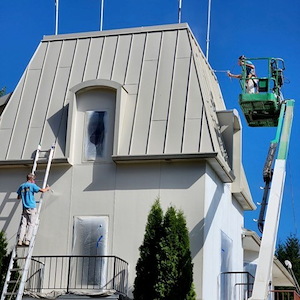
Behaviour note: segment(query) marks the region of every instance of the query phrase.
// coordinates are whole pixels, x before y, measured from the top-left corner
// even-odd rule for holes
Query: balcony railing
[[[243,300],[247,299],[251,297],[252,293],[254,278],[249,272],[224,272],[220,274],[220,295],[219,299],[226,299]]]
[[[271,300],[272,299],[277,300],[300,300],[300,296],[296,291],[292,290],[273,290],[269,292],[272,296]]]
[[[252,295],[253,286],[254,282],[254,277],[250,273],[246,272],[225,272],[220,274],[220,284],[219,282],[220,290],[220,294],[219,299],[224,300],[222,299],[241,300],[248,300]],[[270,290],[269,293],[268,300],[300,300],[300,295],[294,290]]]
[[[127,295],[128,273],[128,263],[118,257],[112,256],[33,256],[25,289],[30,292],[37,293],[46,293],[52,291],[62,291],[66,293],[81,290],[114,290],[120,294]]]

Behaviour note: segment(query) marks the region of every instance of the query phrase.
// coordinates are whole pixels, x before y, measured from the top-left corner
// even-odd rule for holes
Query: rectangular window
[[[73,288],[83,287],[83,286],[87,287],[92,286],[94,289],[97,285],[98,290],[104,288],[107,284],[106,276],[107,272],[107,258],[103,257],[103,256],[107,255],[107,245],[108,223],[108,217],[104,216],[75,216],[74,219],[73,246],[72,253],[74,256],[85,256],[81,258],[79,257],[77,259],[72,261],[71,270],[71,279],[70,286]]]
[[[222,230],[221,233],[221,275],[223,272],[223,276],[221,276],[220,289],[221,295],[220,299],[232,299],[232,292],[234,288],[234,279],[233,281],[229,273],[227,276],[225,273],[231,271],[231,265],[232,245],[232,241]]]
[[[84,154],[85,160],[93,161],[98,160],[105,157],[105,149],[107,126],[107,111],[86,111],[85,141],[84,144]]]

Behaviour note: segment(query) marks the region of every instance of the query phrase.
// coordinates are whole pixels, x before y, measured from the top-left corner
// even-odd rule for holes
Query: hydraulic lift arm
[[[269,193],[273,175],[273,169],[275,158],[277,148],[281,134],[285,112],[285,106],[282,106],[280,112],[277,129],[276,135],[274,140],[271,141],[267,157],[265,163],[263,171],[263,179],[265,183],[263,197],[262,199],[260,212],[258,220],[258,228],[261,233],[263,233],[264,224],[265,220],[266,209],[267,209]]]
[[[282,130],[276,131],[280,135],[278,153],[275,163],[274,170],[272,177],[272,182],[269,193],[268,207],[266,211],[266,216],[264,224],[264,231],[261,242],[253,289],[251,300],[264,300],[268,299],[269,285],[272,275],[272,268],[279,221],[283,194],[286,170],[286,161],[287,157],[293,116],[294,100],[286,100],[281,106]],[[280,119],[279,121],[279,127],[280,125]]]

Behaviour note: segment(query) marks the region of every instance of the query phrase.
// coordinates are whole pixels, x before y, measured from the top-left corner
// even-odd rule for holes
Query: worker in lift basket
[[[18,199],[22,199],[23,211],[22,209],[21,223],[19,233],[18,242],[18,246],[23,246],[21,245],[29,246],[32,237],[37,215],[36,202],[34,197],[34,193],[42,192],[43,193],[49,191],[51,187],[47,186],[46,188],[41,188],[35,184],[35,175],[31,173],[27,175],[27,182],[21,184],[17,191],[18,196],[17,197]]]
[[[253,63],[250,61],[245,59],[247,58],[243,55],[241,56],[240,56],[238,60],[238,64],[241,66],[245,65],[246,69],[246,92],[251,94],[257,92],[258,79],[254,78],[257,77],[255,73],[255,67]],[[230,71],[227,72],[227,73],[229,77],[241,79],[242,78],[242,74],[235,75],[235,74],[230,73]]]

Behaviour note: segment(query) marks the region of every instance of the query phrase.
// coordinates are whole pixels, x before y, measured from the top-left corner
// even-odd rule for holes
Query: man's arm
[[[17,199],[21,199],[21,186],[20,186],[17,191]]]
[[[40,187],[39,192],[45,193],[43,192],[46,192],[50,190],[50,187],[48,186],[45,188],[41,188]]]
[[[237,75],[230,73],[228,70],[227,75],[232,78],[237,78],[238,79],[242,78],[242,75],[240,74]]]

